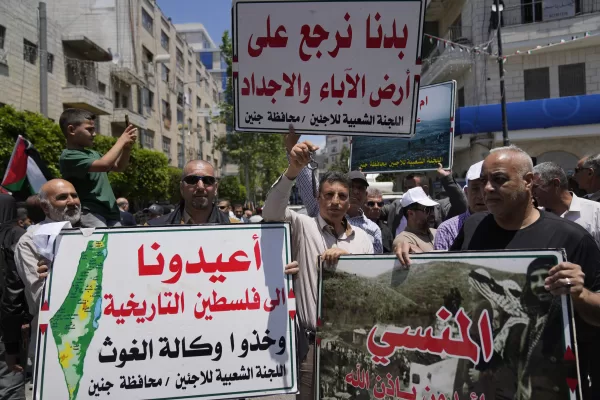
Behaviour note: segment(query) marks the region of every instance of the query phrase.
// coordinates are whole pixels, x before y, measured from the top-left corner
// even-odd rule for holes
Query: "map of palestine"
[[[84,369],[84,361],[87,350],[92,341],[101,313],[101,301],[103,266],[107,256],[107,243],[108,237],[106,233],[100,241],[92,240],[88,242],[87,247],[81,254],[76,274],[71,285],[69,292],[63,304],[50,320],[51,331],[58,350],[59,362],[64,375],[69,394],[69,400],[76,399]]]

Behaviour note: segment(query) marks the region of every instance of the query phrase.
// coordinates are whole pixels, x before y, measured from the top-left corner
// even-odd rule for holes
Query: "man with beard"
[[[529,322],[524,330],[519,329],[522,325],[515,326],[509,337],[505,354],[512,354],[508,362],[516,362],[518,382],[516,400],[523,400],[556,400],[568,398],[569,390],[565,376],[576,376],[575,362],[564,360],[564,352],[562,346],[562,338],[561,305],[559,300],[553,301],[552,295],[545,289],[545,281],[548,277],[548,272],[556,262],[553,258],[541,257],[532,261],[529,265],[521,298],[521,303],[529,318]]]
[[[434,223],[434,207],[439,204],[430,199],[421,187],[414,187],[406,192],[401,200],[402,211],[407,221],[406,229],[395,238],[393,245],[394,250],[402,246],[403,243],[408,243],[419,252],[428,252],[433,251],[434,245],[434,239],[437,231],[429,226]]]
[[[45,274],[39,267],[49,263],[39,253],[37,248],[33,241],[34,234],[40,226],[49,223],[68,221],[72,227],[81,227],[81,206],[79,197],[74,187],[70,182],[60,179],[53,179],[42,185],[39,194],[40,204],[46,216],[45,220],[31,227],[20,239],[15,250],[15,261],[17,272],[25,287],[24,291],[30,313],[33,317],[31,324],[31,337],[29,349],[29,357],[32,363],[34,359],[38,315]]]
[[[600,333],[600,287],[600,250],[591,235],[579,225],[533,206],[532,191],[534,181],[533,164],[530,156],[518,147],[510,146],[492,150],[491,154],[484,161],[481,176],[484,200],[489,212],[473,214],[466,222],[450,250],[565,249],[567,262],[561,262],[551,268],[544,283],[545,289],[555,295],[569,294],[574,307],[578,346],[581,386],[585,398],[600,398],[600,367],[597,362],[600,348],[597,338]],[[561,330],[561,321],[548,321],[552,329]],[[403,251],[399,256],[405,265],[410,262]],[[561,346],[562,341],[556,341],[555,346]],[[588,374],[591,378],[592,386],[588,384]]]
[[[208,162],[201,160],[191,160],[184,167],[180,184],[181,201],[170,214],[148,221],[148,225],[154,226],[159,225],[196,224],[204,224],[208,223],[219,224],[227,224],[231,223],[229,215],[222,211],[216,206],[215,201],[217,194],[218,184],[215,174],[214,167]]]

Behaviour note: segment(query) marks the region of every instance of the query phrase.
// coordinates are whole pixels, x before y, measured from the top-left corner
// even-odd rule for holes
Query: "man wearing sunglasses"
[[[406,229],[397,236],[393,243],[394,252],[397,248],[401,248],[404,243],[408,243],[417,252],[431,252],[434,248],[435,229],[430,228],[434,218],[434,208],[438,203],[430,199],[421,187],[416,187],[407,191],[404,195],[401,201],[402,211],[407,221]]]
[[[184,167],[180,184],[181,201],[170,214],[148,221],[149,225],[203,224],[209,223],[216,224],[228,224],[231,222],[229,216],[225,213],[220,211],[215,203],[217,194],[218,183],[215,177],[214,167],[208,162],[200,160],[194,160],[187,163]]]
[[[574,177],[578,184],[580,189],[584,190],[587,194],[586,199],[598,202],[600,202],[600,154],[582,158],[578,163],[575,169]]]
[[[394,238],[391,230],[381,218],[381,211],[384,205],[382,192],[376,188],[370,187],[367,190],[367,201],[366,201],[363,209],[366,217],[375,223],[380,228],[382,237],[383,253],[390,253],[392,250],[392,245]]]

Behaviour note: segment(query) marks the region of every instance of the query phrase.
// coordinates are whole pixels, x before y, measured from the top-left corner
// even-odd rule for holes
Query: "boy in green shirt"
[[[131,149],[137,138],[137,129],[130,125],[125,130],[117,142],[106,154],[102,155],[91,149],[95,135],[95,115],[85,110],[77,109],[67,109],[61,115],[59,122],[61,129],[67,140],[67,148],[62,152],[59,163],[61,173],[64,179],[71,182],[79,195],[82,207],[82,214],[81,219],[82,225],[90,227],[106,227],[121,226],[119,209],[113,192],[109,182],[107,171],[123,172],[128,165]]]

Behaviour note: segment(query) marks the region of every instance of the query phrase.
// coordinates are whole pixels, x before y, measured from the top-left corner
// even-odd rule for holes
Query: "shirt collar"
[[[572,192],[569,193],[572,195],[572,200],[570,204],[569,208],[565,213],[565,214],[569,212],[580,212],[581,210],[582,204],[581,199]]]
[[[317,218],[318,223],[321,231],[327,231],[335,236],[337,236],[335,229],[331,226],[324,220],[320,214],[319,214]],[[346,237],[349,237],[354,232],[351,225],[346,217],[344,217],[342,223],[346,228],[345,233]]]
[[[192,218],[187,212],[184,207],[184,209],[182,215],[181,224],[195,224],[195,223]]]

